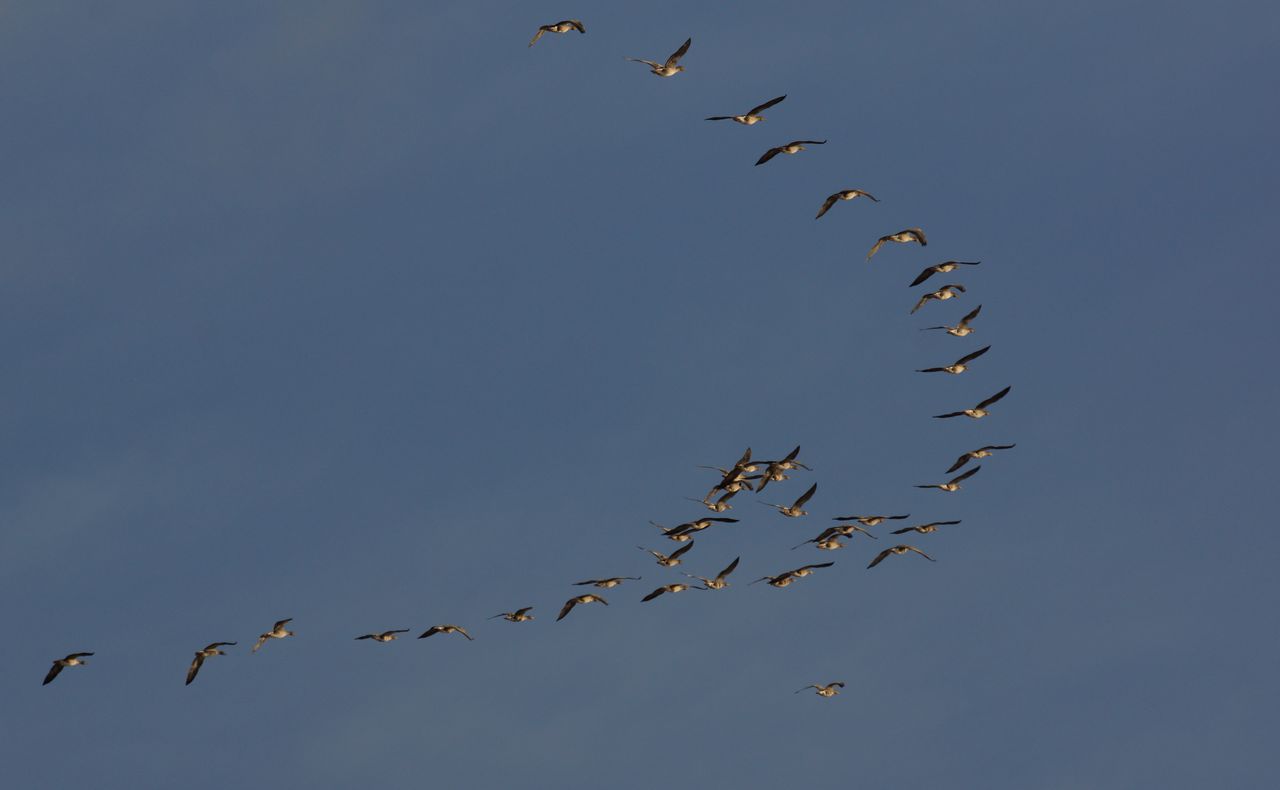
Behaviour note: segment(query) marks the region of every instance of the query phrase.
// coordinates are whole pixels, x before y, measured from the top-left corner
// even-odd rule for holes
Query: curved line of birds
[[[700,466],[720,472],[721,478],[701,499],[687,497],[719,515],[733,508],[729,501],[744,490],[762,493],[769,483],[789,480],[788,472],[812,469],[798,461],[799,445],[782,459],[753,461],[751,447],[730,467]],[[869,530],[885,522],[908,519],[911,514],[877,515],[834,516],[837,525],[825,528],[818,535],[795,546],[793,550],[809,544],[824,552],[845,548],[841,540],[858,534],[878,540]],[[636,547],[652,555],[660,567],[674,569],[694,546],[693,534],[716,525],[737,523],[740,519],[717,515],[695,519],[669,528],[652,521],[665,538],[683,544],[669,554],[641,546]],[[737,557],[712,578],[681,572],[685,576],[702,584],[671,583],[659,586],[640,600],[647,603],[661,596],[690,590],[721,591],[730,586],[726,578],[737,569],[741,557]],[[809,564],[754,580],[751,584],[764,583],[781,590],[821,569],[833,567],[834,561]],[[667,79],[685,70],[679,63],[693,44],[690,37],[663,62],[625,57],[649,67],[652,74]],[[886,243],[928,245],[924,230],[914,227],[880,237],[865,256],[869,262]],[[738,115],[709,116],[706,121],[730,121],[750,127],[764,120],[763,112],[787,99],[783,94]],[[235,641],[213,642],[196,652],[186,674],[186,685],[192,684],[207,659],[228,654],[220,648],[238,645]],[[1006,396],[1012,387],[1006,387],[972,407],[933,416],[938,419],[987,417],[989,408]],[[985,445],[961,454],[946,472],[953,474],[969,463],[1015,447],[1013,443]],[[989,344],[946,365],[917,370],[921,373],[962,374],[991,348]],[[972,324],[983,308],[980,304],[954,324],[926,327],[919,331],[942,330],[949,335],[963,339],[975,331]],[[762,501],[786,518],[800,518],[809,514],[803,508],[818,490],[816,482],[787,506]],[[922,295],[910,312],[914,314],[931,301],[947,301],[966,293],[965,285],[952,283]],[[810,145],[824,145],[827,140],[796,140],[767,150],[754,164],[763,165],[780,154],[795,155]],[[950,260],[927,267],[908,286],[917,287],[933,277],[982,262]],[[888,558],[913,553],[931,562],[935,559],[914,545],[904,543],[885,548],[874,556],[866,569],[874,568]],[[582,21],[573,19],[540,26],[528,47],[534,46],[545,34],[586,33]],[[864,197],[878,204],[879,200],[863,189],[842,189],[827,197],[814,218],[820,219],[838,202]],[[54,661],[42,684],[47,685],[65,668],[84,666],[93,652],[76,652]],[[250,652],[257,653],[268,641],[296,636],[288,627],[294,618],[285,618],[258,637]],[[915,486],[953,493],[982,469],[979,464],[943,482]],[[930,534],[942,527],[960,525],[961,519],[921,523],[893,530],[891,535]],[[576,606],[593,603],[609,606],[602,596],[592,593],[568,598],[555,620],[563,620]],[[583,580],[573,585],[609,589],[643,577],[617,576]],[[474,639],[464,627],[453,624],[441,624],[428,627],[417,639],[443,634]],[[810,684],[794,693],[814,689],[818,697],[835,697],[846,685],[841,680],[823,684]],[[411,629],[396,629],[359,635],[355,639],[388,644]],[[517,624],[533,621],[532,606],[489,616]]]

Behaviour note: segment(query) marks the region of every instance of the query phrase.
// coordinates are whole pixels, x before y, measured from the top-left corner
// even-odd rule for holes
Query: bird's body
[[[427,638],[439,633],[448,634],[459,634],[465,637],[469,641],[475,641],[463,627],[451,624],[433,625],[420,635],[419,639]]]
[[[610,578],[594,579],[574,583],[574,586],[583,586],[590,585],[604,589],[610,589],[619,585],[625,580],[640,580],[642,577],[608,577]]]
[[[367,634],[356,637],[355,641],[366,640],[372,640],[381,643],[388,643],[394,641],[398,638],[398,634],[409,632],[409,629],[397,629],[387,631]]]
[[[961,482],[976,474],[982,467],[979,465],[959,475],[944,483],[916,485],[917,488],[936,488],[945,492],[955,492],[959,490]]]
[[[517,623],[530,621],[534,619],[534,616],[527,613],[534,607],[524,607],[511,612],[499,613],[487,619],[494,619],[500,617],[509,622],[513,622]]]
[[[581,20],[563,20],[552,24],[540,26],[536,34],[527,46],[532,47],[544,34],[549,33],[561,34],[576,30],[580,33],[585,35],[585,28]]]
[[[809,512],[802,509],[805,504],[812,497],[816,491],[817,483],[815,483],[790,506],[783,506],[765,502],[761,502],[775,509],[784,516],[792,518],[804,516]]]
[[[956,297],[965,292],[965,286],[958,284],[948,284],[936,291],[924,294],[915,305],[910,312],[913,314],[930,301],[945,301]]]
[[[64,668],[71,667],[85,666],[88,662],[83,659],[87,656],[93,656],[94,652],[79,652],[70,654],[63,658],[54,660],[50,669],[44,679],[42,685],[47,685],[53,681],[61,672]]]
[[[561,620],[575,607],[580,604],[584,604],[596,602],[607,606],[608,602],[602,597],[592,594],[588,594],[569,599],[564,605],[556,619],[557,622]]]
[[[847,201],[855,199],[859,197],[865,197],[874,202],[879,202],[879,200],[869,193],[859,189],[842,190],[827,197],[814,219],[819,219],[826,214],[837,201]]]
[[[961,523],[961,519],[951,521],[940,521],[917,525],[894,530],[891,534],[897,535],[910,533],[929,534],[937,531],[938,527],[949,525],[957,525]]]
[[[709,121],[731,120],[742,125],[751,126],[766,119],[760,114],[765,110],[779,103],[785,99],[787,95],[782,95],[755,107],[745,113],[740,115],[722,116],[713,116],[705,119]]]
[[[271,630],[260,635],[251,652],[256,653],[265,643],[268,639],[281,639],[294,636],[295,632],[286,629],[285,627],[292,619],[292,617],[276,622]]]
[[[779,154],[785,154],[792,155],[804,150],[806,145],[815,145],[826,144],[826,140],[821,141],[811,140],[796,140],[780,146],[772,148],[765,152],[758,160],[755,164],[759,166],[769,161]]]
[[[947,334],[958,337],[965,337],[976,331],[970,326],[970,322],[978,315],[982,308],[982,305],[978,305],[975,309],[963,317],[957,325],[953,326],[937,326],[924,328],[920,331],[937,330],[938,329],[946,330]]]
[[[1007,445],[988,445],[976,450],[969,451],[961,455],[951,467],[946,471],[949,473],[955,472],[966,464],[971,460],[979,460],[991,456],[993,451],[1011,449],[1015,447],[1015,444]]]
[[[910,514],[902,514],[900,515],[855,515],[836,517],[832,520],[841,521],[855,521],[864,526],[869,527],[875,527],[887,520],[902,520],[908,518]]]
[[[642,602],[648,602],[666,593],[676,593],[685,591],[693,588],[688,585],[681,583],[676,583],[661,586],[642,598]]]
[[[691,549],[695,542],[691,540],[668,555],[662,553],[657,551],[638,546],[641,550],[646,551],[655,557],[657,564],[668,568],[678,566],[681,562],[680,557]]]
[[[774,587],[783,588],[790,585],[794,580],[806,577],[818,569],[833,566],[833,561],[808,565],[773,576],[767,576],[756,580],[753,584],[763,581]]]
[[[193,661],[189,667],[184,685],[190,685],[194,680],[206,659],[216,656],[225,655],[227,653],[219,648],[226,646],[232,646],[237,644],[237,642],[216,642],[208,645],[204,648],[195,652]]]
[[[651,73],[660,77],[670,77],[684,70],[683,66],[677,65],[679,60],[687,53],[692,42],[690,37],[680,48],[670,55],[666,61],[662,63],[641,59],[626,57],[629,61],[642,63],[650,67]]]
[[[948,261],[925,268],[908,287],[913,287],[922,283],[931,277],[935,274],[946,273],[956,270],[959,266],[966,265],[980,265],[980,261]]]
[[[869,569],[874,567],[880,563],[886,558],[891,555],[901,555],[909,552],[913,552],[932,562],[933,558],[913,546],[903,544],[891,547],[884,550],[877,555],[867,567]]]
[[[899,232],[880,237],[867,254],[868,262],[874,256],[885,243],[917,243],[923,246],[927,246],[927,239],[922,229],[917,227],[905,229]]]
[[[988,407],[999,401],[1010,392],[1012,386],[1009,386],[983,401],[973,408],[945,414],[938,415],[934,415],[935,418],[943,419],[961,416],[965,416],[975,419],[981,419],[989,414]]]
[[[990,344],[976,351],[962,357],[952,364],[945,366],[918,370],[917,372],[923,372],[927,373],[940,372],[956,375],[963,373],[968,369],[968,363],[976,359],[984,354],[990,349]]]
[[[816,690],[815,693],[819,696],[826,698],[835,697],[839,692],[839,690],[845,688],[845,683],[837,681],[825,685],[812,684],[794,692],[798,694],[811,688]]]

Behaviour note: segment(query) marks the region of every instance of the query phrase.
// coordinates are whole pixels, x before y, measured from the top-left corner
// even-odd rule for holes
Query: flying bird
[[[834,562],[821,563],[806,565],[799,568],[776,575],[763,577],[751,583],[754,584],[763,581],[774,587],[783,588],[790,585],[794,580],[805,577],[812,574],[816,569],[830,567]]]
[[[865,197],[874,202],[881,202],[869,193],[859,189],[847,189],[835,193],[827,197],[814,219],[819,219],[827,213],[838,200],[846,201],[855,199],[859,197]]]
[[[564,605],[556,619],[557,622],[562,620],[576,605],[597,602],[607,606],[608,602],[600,596],[592,594],[588,594],[569,599]]]
[[[817,549],[832,550],[843,548],[845,544],[838,543],[837,537],[850,537],[856,533],[861,533],[872,539],[879,539],[863,527],[853,524],[849,524],[826,528],[816,537],[793,546],[792,551],[810,543],[816,544]]]
[[[683,66],[677,65],[678,61],[687,53],[691,44],[691,37],[682,44],[680,48],[670,55],[663,64],[641,59],[626,57],[629,61],[642,63],[649,66],[652,74],[661,77],[670,77],[684,70]]]
[[[961,416],[967,416],[974,419],[979,419],[989,414],[987,408],[1005,397],[1011,391],[1011,386],[1007,386],[996,394],[979,403],[976,407],[946,414],[934,415],[935,418],[943,419]]]
[[[826,140],[821,141],[811,140],[798,140],[770,149],[761,156],[755,164],[758,166],[767,162],[779,154],[795,154],[801,151],[806,150],[804,145],[813,145],[826,144]]]
[[[690,501],[698,502],[713,512],[721,513],[733,508],[727,501],[736,495],[737,491],[733,492],[726,492],[718,499],[714,502],[709,501],[709,497],[704,499],[697,499],[690,497],[684,497]]]
[[[788,506],[783,506],[765,502],[760,502],[774,508],[783,515],[791,518],[807,515],[807,511],[801,509],[806,502],[816,493],[817,483],[814,483],[806,492],[796,499],[792,505]]]
[[[226,655],[225,651],[218,649],[225,646],[234,646],[238,642],[215,642],[211,643],[201,650],[195,651],[194,658],[189,668],[186,676],[185,685],[189,685],[192,683],[206,659],[215,656],[222,655]]]
[[[449,634],[460,634],[465,637],[468,641],[475,641],[464,628],[456,625],[445,624],[443,625],[434,625],[429,628],[417,638],[421,639],[429,637],[438,633]]]
[[[574,586],[583,586],[590,585],[604,589],[610,589],[619,585],[625,580],[641,580],[641,577],[611,577],[600,579],[592,579],[574,583]]]
[[[565,20],[551,24],[540,26],[536,34],[527,46],[532,47],[545,33],[552,33],[561,34],[576,30],[581,34],[585,34],[585,28],[583,24],[580,20]]]
[[[294,636],[295,632],[286,629],[285,626],[294,618],[287,618],[276,622],[271,630],[265,633],[260,635],[251,652],[256,653],[268,639],[280,639]]]
[[[835,517],[832,520],[841,521],[856,521],[862,525],[868,527],[874,527],[887,520],[902,520],[908,518],[910,514],[902,514],[900,515],[855,515]]]
[[[867,567],[869,569],[874,567],[891,555],[901,555],[912,551],[930,561],[937,561],[915,547],[903,544],[888,548],[878,554]]]
[[[924,294],[910,312],[913,314],[930,301],[935,300],[944,301],[955,297],[966,290],[964,286],[959,284],[949,284],[936,291]]]
[[[968,369],[968,363],[976,359],[984,354],[990,349],[990,344],[976,351],[962,357],[950,365],[918,370],[915,372],[943,372],[951,374],[960,374],[964,372]]]
[[[1003,450],[1015,448],[1015,444],[1008,445],[988,445],[976,450],[969,451],[960,456],[952,466],[946,471],[949,473],[954,472],[965,465],[970,460],[977,460],[991,456],[993,450]]]
[[[770,108],[783,101],[787,95],[782,95],[755,107],[742,115],[720,116],[713,116],[705,119],[709,121],[731,120],[737,123],[749,126],[766,119],[760,114],[765,110]]]
[[[965,261],[948,261],[925,268],[908,287],[913,287],[922,283],[935,274],[946,273],[953,271],[962,265],[980,265],[980,261],[969,262]]]
[[[828,698],[836,696],[839,692],[839,690],[845,688],[845,683],[837,681],[824,686],[816,684],[812,684],[794,692],[798,694],[811,688],[816,689],[816,694],[821,697]]]
[[[662,586],[642,598],[642,602],[648,602],[660,596],[665,593],[676,593],[685,591],[691,589],[698,589],[682,583],[676,583]]]
[[[691,549],[694,545],[694,541],[691,540],[668,555],[662,553],[657,551],[638,546],[641,550],[646,551],[653,555],[656,559],[658,564],[664,567],[674,567],[680,564],[680,557]]]
[[[942,329],[951,335],[958,337],[964,337],[976,331],[970,326],[970,322],[977,317],[983,305],[978,305],[976,308],[962,318],[956,326],[942,326],[926,327],[919,331],[925,331]]]
[[[867,254],[868,262],[886,242],[905,243],[918,243],[922,246],[927,246],[927,239],[922,229],[917,227],[905,229],[896,233],[880,237]]]
[[[726,524],[737,523],[739,519],[727,517],[705,517],[681,524],[668,529],[654,522],[649,522],[663,529],[663,534],[670,539],[681,541],[686,541],[690,539],[692,533],[706,529],[716,523],[722,523]]]
[[[373,640],[382,643],[388,643],[397,639],[399,634],[409,632],[409,629],[399,629],[395,630],[390,630],[382,632],[366,634],[355,638],[356,641],[365,640]]]
[[[959,490],[961,482],[976,474],[982,467],[979,465],[953,478],[946,483],[917,485],[914,487],[921,488],[936,488],[945,492],[955,492]]]
[[[760,482],[756,489],[757,493],[763,490],[769,482],[780,481],[789,479],[783,472],[797,469],[812,470],[796,460],[800,451],[801,447],[797,445],[789,454],[782,459],[774,461],[765,461],[766,467],[760,477]]]
[[[52,682],[64,668],[69,667],[84,666],[88,663],[83,657],[96,655],[92,652],[79,652],[70,654],[63,658],[54,660],[50,669],[44,679],[42,685],[46,685]]]
[[[526,622],[534,619],[534,615],[526,614],[534,607],[525,607],[512,612],[506,612],[497,614],[486,619],[494,619],[500,617],[509,622]]]
[[[738,565],[740,557],[738,557],[712,579],[698,576],[692,574],[684,573],[687,577],[699,580],[704,583],[704,588],[708,590],[722,590],[730,585],[725,578],[734,571]]]
[[[891,534],[897,535],[911,533],[928,534],[937,531],[937,527],[948,525],[957,525],[961,523],[960,519],[951,521],[941,521],[907,527],[893,531]]]

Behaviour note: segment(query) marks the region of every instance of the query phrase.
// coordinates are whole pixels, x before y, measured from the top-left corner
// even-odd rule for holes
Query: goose
[[[817,537],[803,542],[791,548],[794,550],[811,543],[816,544],[817,548],[827,550],[832,550],[843,548],[845,544],[840,544],[835,538],[842,537],[851,537],[855,533],[861,533],[872,539],[878,539],[863,527],[855,525],[842,525],[824,529]]]
[[[821,141],[811,140],[797,140],[778,147],[771,148],[762,155],[755,164],[758,166],[767,162],[779,154],[795,154],[801,151],[806,150],[804,145],[813,145],[826,144],[826,140]]]
[[[913,552],[932,562],[937,562],[933,558],[913,546],[903,544],[888,548],[878,554],[867,567],[869,569],[874,567],[891,555],[901,555],[909,552]]]
[[[662,586],[642,598],[642,602],[647,602],[656,598],[665,593],[677,593],[692,589],[698,589],[682,583],[676,583]]]
[[[564,605],[556,619],[557,622],[562,620],[576,605],[597,602],[607,606],[608,602],[600,596],[592,594],[588,594],[569,599]]]
[[[968,363],[976,359],[984,354],[990,349],[990,344],[976,351],[962,357],[950,365],[917,370],[916,372],[924,372],[928,373],[937,372],[944,372],[950,374],[960,374],[964,372],[968,369]]]
[[[670,55],[663,64],[641,59],[626,57],[626,60],[645,64],[649,66],[652,74],[661,77],[670,77],[684,70],[683,66],[677,65],[678,61],[686,54],[691,44],[691,37],[682,44],[680,48]]]
[[[675,527],[668,529],[667,527],[651,520],[649,523],[663,532],[664,537],[677,542],[686,542],[692,540],[692,535],[682,532],[677,532]]]
[[[733,492],[726,492],[718,499],[714,502],[709,501],[709,497],[705,499],[697,499],[690,497],[684,497],[690,501],[698,502],[706,507],[713,512],[721,513],[733,508],[727,501],[739,492],[735,491]]]
[[[953,478],[945,483],[917,485],[914,487],[921,488],[936,488],[945,492],[956,492],[961,488],[960,483],[976,474],[982,467],[979,465]]]
[[[945,414],[938,415],[934,415],[935,418],[943,419],[961,416],[967,416],[974,419],[979,419],[989,414],[987,408],[1005,397],[1011,391],[1011,386],[1008,386],[997,393],[978,404],[973,408]]]
[[[786,95],[782,95],[766,102],[751,109],[747,112],[741,115],[721,116],[714,116],[706,118],[705,120],[712,121],[731,120],[737,123],[749,126],[757,123],[766,119],[760,113],[776,105],[786,99]]]
[[[185,685],[189,685],[192,683],[206,659],[215,656],[222,655],[226,655],[225,651],[218,649],[225,646],[234,646],[238,642],[215,642],[211,643],[201,650],[195,651],[194,658],[189,668],[186,676]]]
[[[271,630],[265,633],[260,635],[251,652],[256,653],[268,639],[280,639],[294,636],[295,632],[285,629],[285,626],[294,618],[288,618],[276,622]]]
[[[737,523],[739,519],[727,517],[705,517],[678,525],[669,529],[663,528],[664,534],[671,539],[683,541],[690,539],[692,533],[706,529],[716,523],[722,523],[726,524]],[[661,525],[650,522],[661,528]]]
[[[856,521],[862,525],[868,527],[875,527],[887,520],[902,520],[908,518],[911,514],[902,514],[900,515],[855,515],[835,517],[832,520],[841,521]]]
[[[536,34],[527,46],[532,47],[545,33],[554,33],[559,34],[566,33],[572,30],[576,30],[581,34],[585,34],[585,28],[581,20],[565,20],[550,24],[540,26]]]
[[[794,692],[798,694],[811,688],[816,689],[816,694],[821,697],[828,698],[836,696],[839,692],[839,690],[845,688],[845,683],[837,681],[824,686],[816,684],[812,684]]]
[[[50,669],[44,679],[42,685],[46,685],[52,682],[64,668],[69,667],[84,666],[88,663],[83,657],[96,655],[92,652],[79,652],[70,654],[63,658],[54,660]]]
[[[449,634],[460,634],[465,637],[468,641],[475,641],[464,628],[456,625],[445,624],[443,625],[433,625],[416,638],[420,639],[427,638],[438,633]]]
[[[388,643],[398,639],[398,634],[409,632],[409,629],[398,629],[375,633],[366,634],[355,638],[356,641],[365,640],[373,640],[380,643]]]
[[[725,578],[732,573],[738,565],[740,558],[738,557],[711,579],[690,574],[684,573],[687,577],[701,581],[707,590],[724,590],[729,584]]]
[[[976,331],[968,324],[978,315],[983,306],[979,304],[976,308],[962,318],[956,326],[942,326],[926,327],[919,331],[927,331],[940,329],[945,330],[949,334],[958,337],[964,337]]]
[[[927,239],[922,229],[917,227],[905,229],[896,233],[880,237],[867,254],[868,262],[886,242],[905,243],[917,242],[922,246],[927,246]]]
[[[513,622],[517,623],[530,621],[534,619],[534,615],[526,614],[534,607],[524,607],[512,612],[506,612],[497,614],[486,619],[494,619],[500,617],[509,622]]]
[[[960,524],[962,520],[955,520],[951,521],[941,521],[902,528],[894,531],[891,534],[897,535],[911,533],[927,534],[935,532],[939,526]]]
[[[604,589],[610,589],[619,585],[625,580],[641,580],[642,577],[611,577],[600,579],[592,579],[574,583],[574,586],[583,586],[590,585]]]
[[[979,265],[981,261],[948,261],[925,268],[908,287],[913,287],[922,283],[935,274],[944,273],[948,273],[963,265]]]
[[[792,505],[788,506],[782,506],[761,501],[761,503],[774,508],[783,515],[791,518],[807,515],[807,511],[801,509],[804,504],[816,493],[817,483],[814,483],[806,492],[796,499]]]
[[[756,488],[757,492],[763,491],[768,482],[780,481],[789,479],[783,472],[798,469],[812,471],[809,467],[795,460],[800,452],[801,446],[796,446],[790,453],[781,460],[764,462],[766,467],[760,478],[760,482]]]
[[[966,291],[965,286],[958,284],[949,284],[936,291],[924,294],[909,313],[913,314],[931,300],[935,300],[944,301],[953,298]]]
[[[970,459],[977,460],[991,456],[993,450],[1003,450],[1015,448],[1016,444],[1010,444],[1008,445],[988,445],[976,450],[969,451],[960,456],[952,466],[946,471],[949,473],[954,472],[965,465]]]
[[[788,586],[796,579],[803,578],[814,573],[816,569],[830,567],[835,562],[824,562],[826,563],[809,564],[796,569],[779,574],[775,576],[769,576],[763,577],[751,583],[754,584],[763,581],[774,587],[781,588]]]
[[[869,193],[860,189],[845,189],[837,192],[827,197],[814,219],[819,219],[827,213],[834,205],[838,201],[847,201],[855,199],[859,197],[865,197],[874,202],[881,202]]]
[[[680,564],[681,560],[679,558],[690,550],[694,545],[694,541],[690,541],[674,551],[669,555],[665,555],[660,552],[638,546],[641,550],[646,551],[653,555],[656,559],[658,564],[664,567],[674,567]]]

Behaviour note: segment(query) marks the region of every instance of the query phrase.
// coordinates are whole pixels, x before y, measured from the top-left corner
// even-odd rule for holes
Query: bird
[[[907,527],[896,530],[890,533],[896,535],[910,533],[928,534],[937,531],[938,526],[951,525],[957,525],[961,523],[961,519],[951,521],[941,521]]]
[[[231,642],[217,642],[211,643],[201,650],[195,651],[194,658],[187,672],[185,685],[189,685],[192,683],[206,659],[219,655],[226,655],[225,651],[220,650],[219,647],[229,646],[233,646],[238,643],[233,641]]]
[[[826,144],[826,140],[821,141],[811,140],[797,140],[778,147],[771,148],[762,155],[755,164],[758,166],[767,162],[780,153],[790,154],[795,154],[805,149],[805,145],[811,145]]]
[[[826,528],[816,537],[793,546],[792,551],[810,543],[816,544],[818,549],[831,550],[843,548],[845,544],[839,543],[835,538],[842,537],[851,537],[855,532],[863,534],[872,539],[878,539],[863,527],[851,524]]]
[[[871,527],[877,526],[884,521],[889,520],[902,520],[908,518],[911,514],[903,514],[899,515],[855,515],[834,517],[833,520],[840,521],[856,521],[864,526]]]
[[[754,584],[763,581],[774,587],[781,588],[788,586],[796,579],[807,577],[813,573],[816,569],[833,566],[834,562],[821,563],[806,565],[799,568],[776,575],[763,577],[751,583]]]
[[[993,450],[1003,450],[1015,448],[1015,444],[1007,445],[988,445],[975,450],[969,451],[960,456],[952,466],[946,471],[949,473],[954,472],[965,465],[971,459],[975,460],[985,458],[991,456]]]
[[[96,655],[92,652],[79,652],[70,654],[63,658],[54,660],[50,669],[44,679],[42,685],[46,685],[52,682],[64,668],[69,667],[84,666],[88,663],[83,657]]]
[[[836,192],[827,197],[814,219],[819,219],[827,213],[838,200],[846,201],[855,199],[859,197],[865,197],[874,202],[881,202],[869,193],[860,189],[847,189]]]
[[[398,629],[396,630],[390,630],[382,632],[366,634],[355,638],[356,641],[370,639],[382,643],[388,643],[397,639],[399,634],[409,632],[409,629]]]
[[[922,283],[928,279],[934,274],[943,273],[948,273],[956,269],[962,265],[979,265],[981,261],[948,261],[925,268],[908,287],[913,287]]]
[[[682,532],[675,531],[676,528],[667,528],[666,526],[656,522],[650,521],[651,525],[662,530],[664,536],[671,540],[679,542],[686,542],[692,540],[692,535]]]
[[[699,580],[704,583],[704,588],[708,590],[722,590],[730,584],[724,579],[735,570],[739,563],[740,557],[738,557],[711,579],[690,574],[684,573],[687,577]]]
[[[268,639],[280,639],[294,636],[296,632],[286,630],[284,626],[290,622],[294,618],[288,618],[276,622],[271,630],[265,633],[260,635],[251,652],[256,653]]]
[[[901,555],[910,552],[916,553],[930,561],[937,562],[933,558],[913,546],[903,544],[888,548],[878,554],[867,567],[869,569],[875,567],[887,557],[891,555]]]
[[[692,589],[696,589],[682,583],[676,583],[662,586],[642,598],[642,602],[647,602],[656,598],[665,593],[676,593]]]
[[[954,492],[960,489],[960,483],[980,471],[981,466],[979,465],[953,478],[945,483],[918,485],[914,487],[921,488],[936,488],[945,492]]]
[[[751,109],[746,113],[739,115],[706,117],[706,120],[710,121],[731,120],[737,123],[749,126],[757,123],[766,119],[760,113],[776,105],[786,99],[786,95],[782,95],[766,102]]]
[[[604,589],[610,589],[619,585],[625,580],[641,580],[642,577],[611,577],[607,578],[585,580],[580,582],[574,583],[574,586],[583,586],[590,585]]]
[[[687,522],[668,529],[653,522],[649,522],[663,529],[665,536],[673,540],[686,541],[690,539],[692,533],[706,529],[716,523],[737,523],[739,519],[727,517],[705,517]]]
[[[663,64],[636,58],[628,57],[624,59],[634,62],[638,62],[648,65],[651,69],[651,73],[660,77],[670,77],[686,69],[676,64],[687,52],[691,44],[691,38],[689,38],[673,53],[667,59]]]
[[[773,461],[765,461],[766,467],[760,477],[760,481],[756,489],[757,493],[763,490],[769,482],[787,480],[789,478],[783,472],[798,469],[812,471],[809,467],[795,460],[800,452],[801,446],[796,446],[784,459]]]
[[[962,318],[956,326],[942,326],[926,327],[919,331],[925,331],[942,329],[951,335],[958,337],[964,337],[976,331],[968,324],[978,315],[983,306],[979,304],[976,308]]]
[[[964,372],[968,369],[968,363],[981,356],[990,349],[990,344],[976,351],[962,357],[950,365],[917,370],[916,372],[943,372],[951,374],[960,374]]]
[[[761,501],[761,503],[774,508],[783,515],[791,518],[807,515],[807,511],[801,509],[804,504],[816,493],[817,483],[814,483],[806,492],[796,499],[792,505],[788,506],[782,506]]]
[[[694,541],[690,541],[674,551],[669,555],[665,555],[660,552],[638,546],[641,550],[646,551],[653,555],[657,560],[657,564],[667,567],[674,567],[680,564],[681,560],[679,558],[694,546]]]
[[[886,242],[905,243],[917,242],[922,246],[927,246],[927,239],[922,229],[917,227],[905,229],[896,233],[880,237],[867,254],[868,262]]]
[[[530,621],[534,619],[534,615],[526,614],[534,607],[524,607],[512,612],[506,612],[497,614],[486,619],[494,619],[500,617],[509,622],[517,622],[515,623]]]
[[[536,34],[527,46],[532,47],[545,33],[555,33],[559,34],[566,33],[572,30],[576,30],[581,34],[585,34],[585,28],[583,24],[580,20],[573,19],[571,20],[564,20],[551,24],[540,26]]]
[[[465,637],[468,641],[475,641],[464,628],[456,625],[445,624],[443,625],[433,625],[416,638],[420,639],[429,637],[438,633],[449,634],[460,634]]]
[[[974,419],[979,419],[989,414],[987,408],[1005,397],[1011,391],[1011,386],[1008,386],[997,393],[981,402],[973,408],[945,414],[938,415],[934,415],[935,418],[943,419],[961,416],[967,416]]]
[[[949,284],[936,291],[924,294],[909,313],[913,314],[928,302],[932,300],[944,301],[955,297],[960,293],[964,293],[966,290],[964,286],[959,284]]]
[[[721,513],[733,508],[727,501],[736,495],[737,491],[733,492],[726,492],[718,499],[714,502],[709,501],[709,497],[704,499],[697,499],[690,497],[684,497],[690,501],[698,502],[713,512]]]
[[[821,697],[828,698],[835,696],[839,693],[839,689],[845,688],[845,683],[837,681],[824,686],[816,684],[812,684],[796,691],[794,693],[798,694],[811,688],[816,689],[816,694]]]
[[[592,594],[588,594],[569,599],[564,605],[556,619],[557,622],[562,620],[576,605],[597,602],[607,606],[608,602],[600,596]]]

